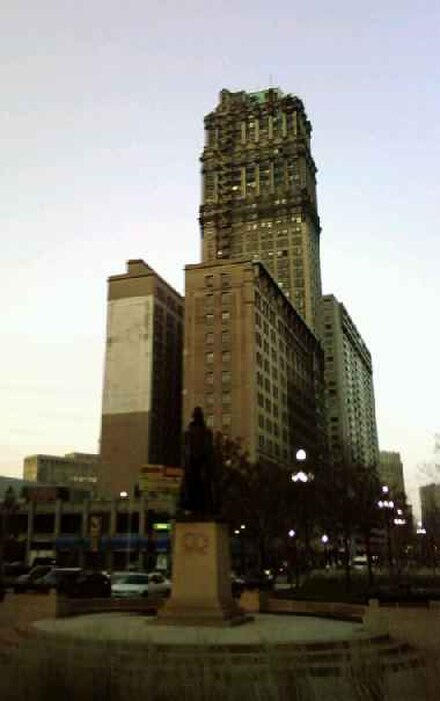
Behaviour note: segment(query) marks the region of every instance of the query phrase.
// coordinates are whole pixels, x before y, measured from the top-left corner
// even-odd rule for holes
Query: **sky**
[[[313,126],[312,148],[317,167],[323,289],[343,301],[373,355],[379,448],[401,452],[410,499],[415,501],[418,485],[426,481],[418,466],[433,459],[434,432],[440,431],[440,378],[438,356],[440,345],[440,238],[438,234],[440,139],[440,4],[435,0],[354,3],[350,0],[209,1],[193,0],[39,0],[38,4],[16,0],[3,6],[0,33],[0,218],[1,252],[0,305],[0,475],[21,476],[24,456],[37,453],[97,452],[99,438],[106,314],[106,278],[124,272],[127,259],[142,258],[182,293],[184,264],[199,262],[200,155],[203,144],[203,116],[216,106],[220,89],[251,91],[273,86],[301,97]]]

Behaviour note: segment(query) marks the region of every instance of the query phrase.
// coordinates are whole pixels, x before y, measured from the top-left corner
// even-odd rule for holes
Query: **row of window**
[[[231,282],[231,278],[230,274],[226,273],[220,273],[220,286],[224,289],[230,287]],[[205,286],[208,288],[214,288],[214,274],[210,274],[205,276]]]
[[[228,370],[225,370],[221,371],[220,376],[222,384],[230,384],[231,382],[231,372]],[[206,372],[205,375],[205,381],[207,385],[213,385],[214,383],[214,373],[212,372]]]
[[[226,139],[227,143],[231,138],[237,143],[245,144],[249,141],[254,142],[265,141],[269,139],[297,135],[297,118],[296,113],[289,112],[287,113],[279,111],[273,114],[252,115],[242,120],[236,120],[231,130],[229,123],[224,123],[219,126],[214,126],[206,130],[206,143],[211,147],[221,147]],[[275,153],[279,149],[274,149]]]
[[[231,359],[231,354],[229,350],[222,350],[220,353],[222,363],[229,363]],[[205,361],[207,365],[213,364],[214,362],[214,353],[213,351],[209,351],[205,353]],[[208,334],[209,336],[213,336],[213,334]]]

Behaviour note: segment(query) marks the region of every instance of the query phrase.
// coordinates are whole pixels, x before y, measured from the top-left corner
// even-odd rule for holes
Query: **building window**
[[[263,429],[264,429],[265,425],[265,420],[263,415],[261,414],[259,414],[258,417],[258,426]]]
[[[205,376],[206,384],[211,385],[214,383],[214,376],[212,372],[208,372]]]
[[[230,392],[223,392],[222,395],[222,404],[225,405],[229,405],[231,402],[231,396]]]
[[[205,354],[205,360],[207,364],[212,364],[214,361],[214,354],[213,352],[209,352]]]
[[[230,311],[228,310],[222,310],[221,315],[222,322],[223,321],[229,321],[230,319]]]
[[[205,286],[208,288],[212,288],[214,283],[214,276],[212,275],[206,275],[205,278]]]
[[[214,316],[212,313],[208,313],[205,318],[207,326],[208,325],[213,325],[214,321]]]
[[[221,273],[220,277],[221,283],[221,287],[224,288],[228,288],[230,285],[230,275],[227,273]]]
[[[212,332],[210,332],[206,334],[206,344],[208,345],[212,345],[214,342],[214,333]]]
[[[222,337],[221,335],[222,343],[225,344],[226,344],[230,342],[230,333],[228,330],[224,330],[223,332],[222,330]]]
[[[230,362],[231,356],[230,351],[228,350],[224,351],[222,351],[222,361],[223,363],[227,363]]]
[[[212,406],[214,403],[214,397],[213,393],[210,392],[205,395],[206,403],[208,406]]]
[[[214,423],[213,419],[213,415],[212,414],[208,414],[206,417],[206,424],[209,428],[213,428]]]
[[[225,427],[230,427],[231,423],[231,415],[229,414],[223,414],[222,417],[222,425],[225,429]]]
[[[221,377],[222,383],[226,384],[231,382],[231,373],[228,371],[222,371]]]

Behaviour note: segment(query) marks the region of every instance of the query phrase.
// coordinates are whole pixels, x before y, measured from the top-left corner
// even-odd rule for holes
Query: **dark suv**
[[[63,585],[58,588],[59,593],[71,598],[107,598],[111,596],[111,579],[109,575],[104,572],[92,571],[82,571],[75,576],[64,580]]]

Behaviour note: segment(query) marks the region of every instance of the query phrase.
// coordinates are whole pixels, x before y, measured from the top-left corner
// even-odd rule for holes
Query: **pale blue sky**
[[[199,260],[198,204],[200,192],[199,157],[203,141],[203,115],[215,106],[220,88],[255,90],[273,84],[302,98],[313,126],[313,152],[318,168],[318,193],[322,232],[322,271],[324,292],[333,292],[345,304],[373,354],[380,448],[401,451],[412,497],[417,480],[417,463],[430,459],[433,433],[439,429],[440,247],[438,231],[440,136],[440,5],[435,0],[372,2],[242,2],[57,0],[28,3],[17,0],[2,9],[0,37],[1,126],[0,207],[2,270],[0,281],[0,392],[0,474],[21,475],[23,456],[39,452],[96,451],[98,442],[104,347],[107,275],[123,272],[127,258],[142,257],[179,290],[183,288],[183,265]]]

